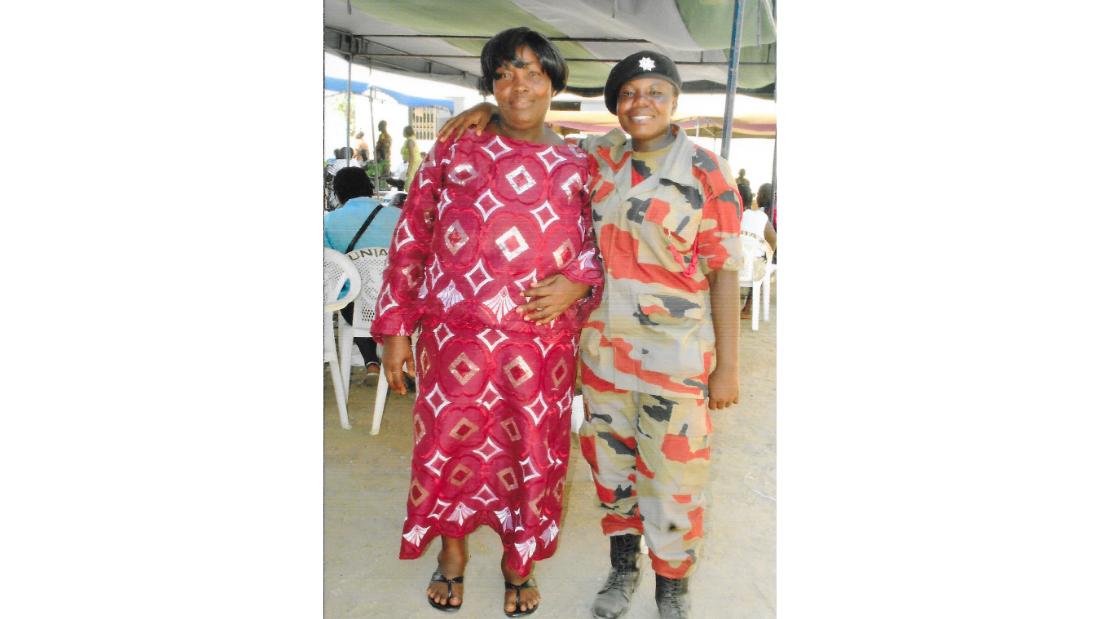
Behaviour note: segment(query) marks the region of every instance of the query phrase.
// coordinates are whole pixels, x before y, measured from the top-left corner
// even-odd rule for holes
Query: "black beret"
[[[681,79],[674,62],[666,56],[652,51],[641,51],[626,57],[612,68],[604,88],[604,95],[607,108],[612,114],[617,114],[617,103],[619,91],[623,84],[638,77],[656,77],[661,78],[675,85],[678,93],[682,85]]]

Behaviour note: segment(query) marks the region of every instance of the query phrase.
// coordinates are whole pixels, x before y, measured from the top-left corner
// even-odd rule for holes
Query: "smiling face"
[[[678,99],[677,87],[663,79],[651,77],[639,77],[625,83],[620,87],[617,104],[617,117],[623,130],[631,136],[635,149],[641,151],[652,150],[661,146],[660,142],[669,134],[671,115],[675,112]]]
[[[536,54],[529,47],[521,46],[516,51],[517,58],[510,62],[506,62],[496,69],[493,85],[493,93],[499,107],[502,124],[506,130],[528,131],[541,128],[553,94],[551,79],[543,69]]]

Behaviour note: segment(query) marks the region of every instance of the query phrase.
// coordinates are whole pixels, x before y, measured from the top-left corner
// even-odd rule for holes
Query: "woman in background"
[[[412,185],[412,181],[421,162],[419,147],[414,137],[414,132],[411,126],[405,126],[403,132],[405,141],[401,149],[401,155],[402,159],[407,165],[404,188],[406,192],[410,191]]]

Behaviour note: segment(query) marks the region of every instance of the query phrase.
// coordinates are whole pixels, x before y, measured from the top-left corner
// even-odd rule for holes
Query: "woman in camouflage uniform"
[[[661,617],[688,617],[687,582],[697,565],[703,542],[704,491],[709,473],[711,420],[708,410],[727,408],[738,401],[739,284],[741,199],[727,161],[693,143],[681,129],[671,123],[681,84],[674,62],[657,52],[645,51],[626,57],[613,68],[604,89],[606,107],[618,117],[622,129],[583,143],[591,157],[592,175],[590,183],[593,224],[606,272],[601,301],[583,326],[580,339],[581,377],[587,418],[580,432],[581,450],[592,469],[603,518],[602,529],[610,538],[612,569],[591,610],[597,618],[621,617],[638,582],[640,537],[644,534],[657,580],[656,597]],[[457,128],[486,125],[494,108],[482,104],[451,120],[440,133],[444,137]]]

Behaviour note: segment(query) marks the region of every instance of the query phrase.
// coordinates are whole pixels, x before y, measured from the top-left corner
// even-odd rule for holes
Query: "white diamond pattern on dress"
[[[534,341],[541,351],[543,359],[547,355],[551,348],[551,345],[543,342],[540,337],[535,336]]]
[[[554,222],[560,219],[554,210],[549,201],[544,201],[544,203],[539,207],[531,212],[538,222],[542,231],[545,232],[548,226]]]
[[[452,306],[461,301],[465,298],[458,289],[453,281],[451,281],[446,288],[437,295],[446,310],[449,311]]]
[[[479,258],[477,264],[466,273],[465,277],[471,286],[475,295],[480,291],[480,289],[492,281],[492,277],[485,268],[482,259]]]
[[[464,352],[459,354],[448,368],[450,373],[458,380],[461,385],[467,384],[471,378],[477,374],[480,369]]]
[[[426,518],[438,520],[452,503],[441,499],[437,499],[432,511],[428,515]]]
[[[503,322],[503,317],[517,306],[512,300],[509,292],[507,286],[503,286],[497,294],[487,300],[483,301],[483,305],[489,309],[496,317],[498,322]]]
[[[441,217],[444,212],[447,208],[452,202],[449,189],[444,189],[441,194],[440,201],[437,207],[437,217]]]
[[[509,147],[501,140],[499,136],[497,136],[488,144],[480,148],[485,152],[495,161],[501,156],[507,153],[514,149]]]
[[[437,478],[441,473],[442,467],[450,458],[449,456],[445,456],[437,449],[430,460],[424,466],[434,473]]]
[[[490,438],[486,439],[485,443],[476,450],[472,452],[476,454],[486,463],[495,456],[503,452],[503,450]]]
[[[428,275],[431,281],[430,284],[430,288],[435,288],[439,279],[444,273],[439,260],[433,258],[432,264],[428,269]]]
[[[521,292],[528,289],[536,283],[537,283],[537,273],[535,269],[531,269],[533,270],[526,276],[516,281],[515,284]]]
[[[463,162],[457,165],[450,171],[449,177],[451,181],[459,185],[464,185],[478,175],[472,164]]]
[[[561,186],[567,200],[571,200],[574,196],[577,190],[581,189],[584,186],[579,173],[574,172]]]
[[[461,248],[465,246],[469,239],[468,235],[462,226],[460,222],[456,220],[446,230],[444,236],[445,245],[452,255],[456,254]]]
[[[378,314],[382,314],[395,307],[400,306],[393,295],[389,284],[386,284],[383,289],[380,296],[378,306]]]
[[[444,395],[438,384],[436,384],[431,392],[424,400],[433,410],[434,416],[438,418],[439,412],[446,406],[451,403]]]
[[[549,409],[549,405],[545,400],[541,391],[540,391],[536,400],[529,405],[523,407],[526,412],[533,418],[534,425],[538,425]]]
[[[534,374],[525,360],[521,356],[517,356],[503,367],[505,375],[511,383],[513,387],[517,387],[531,378]]]
[[[453,332],[447,327],[445,323],[439,323],[433,331],[437,344],[437,349],[441,349],[443,347],[444,343],[454,336]]]
[[[406,220],[401,222],[400,226],[399,226],[395,235],[395,248],[400,249],[405,245],[415,240],[408,225],[408,221]]]
[[[471,498],[476,500],[487,506],[494,501],[499,499],[488,486],[487,484],[484,484]]]
[[[567,239],[552,254],[558,267],[561,268],[573,258],[575,251],[572,242]]]
[[[491,411],[494,405],[503,399],[501,395],[492,382],[489,382],[481,397],[477,402],[479,404],[483,406],[487,411]]]
[[[546,150],[537,153],[537,156],[546,168],[549,175],[559,164],[567,160],[556,152],[552,146],[548,146]]]
[[[487,189],[475,200],[474,204],[481,213],[484,221],[488,220],[490,214],[496,210],[504,206],[502,202],[494,196],[491,190]]]
[[[522,164],[504,176],[518,196],[521,195],[536,185],[535,180]]]
[[[510,262],[527,250],[529,247],[525,239],[516,226],[513,226],[495,240],[495,244],[502,253],[506,259]]]
[[[491,329],[485,329],[476,336],[489,347],[490,352],[493,352],[498,345],[507,340],[507,336],[499,331]],[[495,335],[495,338],[489,339]]]
[[[520,461],[523,470],[525,482],[541,477],[541,474],[539,473],[534,465],[532,458],[530,456]]]
[[[559,387],[565,379],[568,372],[567,367],[567,362],[563,359],[559,359],[559,361],[551,371],[551,378],[556,388]]]

